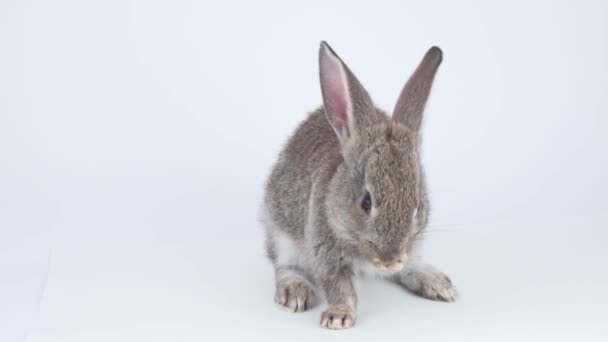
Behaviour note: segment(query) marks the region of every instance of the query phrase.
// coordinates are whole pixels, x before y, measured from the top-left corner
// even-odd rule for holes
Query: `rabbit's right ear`
[[[319,54],[320,80],[325,112],[329,122],[335,131],[342,145],[354,134],[358,131],[362,130],[371,125],[377,116],[373,103],[367,92],[348,68],[326,42],[321,42]]]

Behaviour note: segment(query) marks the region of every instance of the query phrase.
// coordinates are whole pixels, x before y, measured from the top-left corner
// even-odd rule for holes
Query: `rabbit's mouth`
[[[403,264],[401,265],[396,264],[388,266],[384,265],[376,265],[372,260],[368,259],[363,259],[353,264],[355,273],[363,276],[372,278],[377,276],[384,277],[388,277],[396,274],[400,272],[403,268]]]
[[[402,250],[397,253],[389,253],[383,252],[372,242],[366,239],[364,245],[363,243],[362,253],[366,262],[376,272],[387,275],[401,271],[408,259],[408,250]]]
[[[386,274],[394,273],[398,272],[402,270],[407,259],[405,255],[390,261],[382,261],[376,258],[372,260],[372,264],[376,270],[382,273],[388,273]]]

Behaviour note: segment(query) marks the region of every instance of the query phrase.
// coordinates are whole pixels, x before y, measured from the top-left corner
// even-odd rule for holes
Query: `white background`
[[[508,340],[606,340],[608,210],[608,134],[608,6],[605,1],[405,1],[343,2],[307,1],[299,3],[256,1],[19,1],[3,0],[0,4],[0,341],[102,341],[329,340]],[[454,305],[423,300],[381,281],[363,280],[359,284],[360,309],[356,328],[335,333],[317,327],[323,304],[304,314],[288,314],[274,307],[272,269],[264,257],[261,226],[257,219],[263,184],[281,146],[300,120],[320,104],[316,50],[320,40],[327,40],[369,90],[377,104],[390,110],[404,82],[429,46],[440,45],[445,55],[425,116],[424,155],[434,210],[427,241],[428,258],[452,277],[462,296]]]

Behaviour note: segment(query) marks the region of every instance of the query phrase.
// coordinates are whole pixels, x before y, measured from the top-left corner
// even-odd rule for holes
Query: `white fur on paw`
[[[450,279],[444,274],[440,272],[434,272],[428,274],[422,282],[421,287],[421,293],[424,297],[435,300],[449,302],[454,302],[457,296],[457,292],[453,286]]]
[[[321,318],[320,325],[325,328],[336,330],[345,329],[352,327],[355,323],[356,319],[356,312],[352,309],[346,306],[331,306],[325,311],[321,314]]]
[[[294,280],[290,281],[287,281],[277,285],[275,296],[275,302],[283,309],[290,312],[302,312],[314,306],[315,302],[315,296],[314,291],[307,282],[300,280]]]

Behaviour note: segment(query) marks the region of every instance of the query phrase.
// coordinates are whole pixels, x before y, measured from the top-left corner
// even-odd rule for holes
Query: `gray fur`
[[[367,92],[353,74],[326,43],[322,43],[320,51],[321,81],[324,106],[313,112],[299,126],[281,153],[267,183],[263,209],[267,252],[275,268],[277,288],[275,302],[291,311],[303,311],[313,304],[315,284],[324,290],[329,306],[321,317],[321,326],[332,329],[348,328],[355,323],[357,298],[352,280],[360,265],[373,265],[382,275],[427,298],[448,301],[455,300],[455,292],[447,276],[422,262],[416,250],[427,221],[429,206],[423,171],[420,161],[420,125],[424,108],[435,73],[441,61],[441,49],[432,47],[403,89],[391,119],[374,105]],[[346,123],[338,112],[342,99],[331,89],[341,69],[344,73],[352,110]],[[360,204],[367,190],[371,193],[373,208],[369,217]]]

